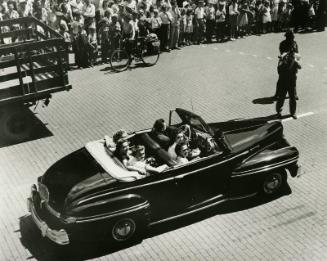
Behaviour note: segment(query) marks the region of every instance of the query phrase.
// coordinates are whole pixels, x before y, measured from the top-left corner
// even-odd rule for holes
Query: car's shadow
[[[21,143],[39,139],[47,137],[53,136],[52,132],[45,126],[48,125],[44,123],[39,119],[38,119],[36,114],[29,110],[27,111],[28,115],[28,121],[25,123],[29,124],[29,128],[28,134],[23,133],[22,136],[16,134],[12,136],[7,137],[6,135],[0,135],[0,148],[18,144]]]
[[[106,242],[94,242],[90,243],[80,242],[76,242],[68,246],[57,246],[46,238],[42,238],[39,231],[34,224],[30,215],[26,215],[19,219],[20,224],[21,242],[25,248],[27,248],[31,255],[28,259],[34,258],[41,261],[76,260],[84,260],[104,256],[133,246],[141,242],[139,241],[135,242],[131,242],[128,244],[113,248]],[[214,216],[237,212],[251,208],[257,207],[261,205],[277,199],[285,195],[291,194],[291,188],[287,185],[282,193],[271,198],[257,196],[249,198],[225,202],[204,211],[173,221],[163,223],[150,228],[144,238],[144,239],[149,238],[177,229],[193,224]]]

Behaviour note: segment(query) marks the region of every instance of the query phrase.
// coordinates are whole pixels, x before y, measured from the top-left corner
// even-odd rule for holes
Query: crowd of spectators
[[[72,50],[75,54],[75,61],[78,67],[86,67],[93,66],[97,61],[98,54],[101,53],[101,62],[107,62],[111,52],[117,47],[119,38],[123,37],[131,41],[151,33],[157,34],[161,44],[161,50],[169,52],[173,49],[177,49],[194,44],[209,43],[213,41],[222,42],[246,37],[254,34],[258,35],[273,32],[281,32],[292,26],[296,30],[303,30],[324,29],[325,24],[321,27],[319,23],[319,17],[324,16],[326,12],[323,0],[208,0],[187,0],[183,1],[169,0],[14,0],[0,0],[0,20],[24,17],[32,15],[62,34]]]

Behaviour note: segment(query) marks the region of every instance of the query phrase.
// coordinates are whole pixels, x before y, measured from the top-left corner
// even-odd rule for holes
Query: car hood
[[[72,153],[58,161],[50,167],[42,177],[40,182],[47,187],[49,195],[49,204],[58,211],[61,211],[64,205],[65,201],[72,201],[90,191],[109,184],[116,182],[116,180],[104,171],[97,163],[84,147]]]

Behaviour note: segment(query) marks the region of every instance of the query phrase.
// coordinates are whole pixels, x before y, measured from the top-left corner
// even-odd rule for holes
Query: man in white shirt
[[[198,5],[195,9],[194,13],[195,17],[196,40],[197,44],[198,44],[202,43],[205,30],[205,15],[204,2],[203,0],[199,0]]]
[[[87,32],[88,32],[89,27],[94,27],[95,25],[95,8],[94,4],[92,4],[90,0],[86,0],[85,3],[83,11],[84,19],[84,25]]]

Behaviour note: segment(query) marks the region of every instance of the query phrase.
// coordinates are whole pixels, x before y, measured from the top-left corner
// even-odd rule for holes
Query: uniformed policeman
[[[290,113],[293,118],[297,120],[296,111],[296,86],[297,72],[301,67],[299,63],[298,47],[296,42],[294,40],[294,35],[292,31],[288,30],[285,34],[286,39],[280,43],[279,49],[281,54],[279,63],[278,68],[279,78],[278,80],[276,94],[277,98],[276,109],[278,117],[281,117],[281,113],[282,109],[287,93],[289,94],[290,104]]]

